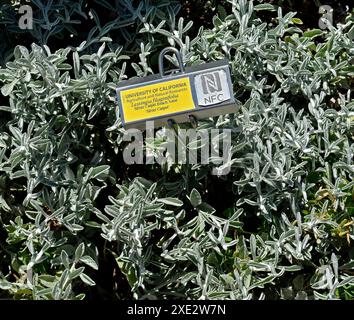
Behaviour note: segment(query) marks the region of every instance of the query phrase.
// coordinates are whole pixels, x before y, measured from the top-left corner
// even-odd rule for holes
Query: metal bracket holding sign
[[[235,113],[237,110],[234,97],[229,65],[228,60],[222,60],[191,67],[184,68],[180,53],[176,48],[168,47],[161,51],[159,58],[159,74],[149,76],[125,81],[122,81],[117,87],[117,97],[123,126],[128,129],[130,128],[145,129],[146,121],[154,121],[154,126],[157,127],[165,125],[169,122],[180,123],[191,122],[195,124],[197,120],[224,114]],[[167,52],[175,53],[179,66],[178,74],[165,74],[164,65],[164,58]]]

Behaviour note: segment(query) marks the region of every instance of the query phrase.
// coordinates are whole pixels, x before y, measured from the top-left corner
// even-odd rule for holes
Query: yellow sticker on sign
[[[195,106],[191,90],[190,79],[186,77],[173,80],[144,86],[132,89],[124,90],[120,91],[120,95],[124,116],[125,123],[144,120],[190,110],[194,110]]]

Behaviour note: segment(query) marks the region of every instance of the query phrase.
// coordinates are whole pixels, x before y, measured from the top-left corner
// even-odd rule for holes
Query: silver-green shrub
[[[301,31],[294,13],[283,15],[279,8],[273,24],[264,23],[256,14],[261,10],[274,10],[270,5],[253,5],[252,1],[232,0],[233,10],[223,22],[215,16],[213,29],[201,29],[194,39],[187,35],[192,23],[179,19],[176,25],[146,23],[140,32],[148,35],[149,42],[140,44],[140,63],[131,63],[123,48],[113,49],[108,45],[111,39],[103,38],[99,50],[92,54],[81,54],[80,50],[69,48],[51,52],[47,46],[17,47],[12,61],[0,70],[1,92],[9,100],[0,109],[0,215],[2,227],[1,250],[0,288],[12,296],[33,299],[81,299],[85,290],[83,285],[100,286],[95,278],[106,255],[113,257],[136,299],[337,299],[353,291],[354,152],[354,105],[351,92],[354,72],[353,17],[327,31],[317,30]],[[176,46],[181,51],[186,66],[224,58],[229,59],[239,112],[201,122],[199,128],[226,128],[232,130],[231,174],[216,181],[223,189],[225,199],[214,199],[218,195],[211,191],[216,178],[211,176],[209,165],[130,166],[122,164],[123,134],[115,99],[115,85],[134,70],[139,77],[154,72],[149,60],[156,41]],[[224,200],[231,206],[212,208]],[[155,141],[156,149],[164,141]]]

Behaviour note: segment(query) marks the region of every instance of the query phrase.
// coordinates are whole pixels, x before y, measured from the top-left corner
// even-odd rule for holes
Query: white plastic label
[[[223,70],[216,70],[218,71],[209,72],[198,75],[195,78],[195,89],[197,94],[198,102],[198,106],[206,106],[215,105],[230,99],[231,98],[229,84],[227,78],[226,72]]]

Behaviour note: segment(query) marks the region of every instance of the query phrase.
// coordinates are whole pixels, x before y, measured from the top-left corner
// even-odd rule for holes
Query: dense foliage
[[[8,32],[2,32],[1,59],[5,64],[0,73],[0,297],[34,299],[132,298],[141,299],[336,299],[352,299],[354,295],[354,160],[354,104],[352,96],[354,69],[354,19],[352,14],[328,30],[304,29],[302,22],[293,12],[283,13],[282,8],[263,1],[232,0],[222,6],[212,20],[213,25],[194,32],[192,22],[175,16],[181,7],[177,1],[73,1],[67,0],[43,2],[32,0],[37,18],[31,35],[36,43],[11,49],[12,33],[21,37],[13,10],[24,1],[1,6],[0,26]],[[187,66],[225,58],[229,59],[239,112],[202,121],[197,129],[226,128],[232,130],[231,173],[218,177],[211,174],[212,165],[126,165],[122,158],[124,131],[116,108],[115,87],[123,79],[157,73],[157,56],[161,48],[169,44],[179,49]],[[164,139],[157,139],[152,143],[157,154],[165,144]],[[110,21],[97,14],[96,10],[106,10],[113,15]],[[78,23],[87,19],[94,25],[91,30]]]

